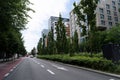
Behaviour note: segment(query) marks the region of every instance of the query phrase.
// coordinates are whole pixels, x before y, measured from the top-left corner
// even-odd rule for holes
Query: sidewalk
[[[18,59],[14,60],[16,61],[11,61],[3,63],[0,63],[0,80],[2,80],[6,73],[7,73],[16,65],[24,58],[20,58]]]

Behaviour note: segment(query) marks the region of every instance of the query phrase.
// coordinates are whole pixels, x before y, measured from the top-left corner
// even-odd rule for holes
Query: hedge
[[[74,56],[70,57],[69,55],[42,55],[38,56],[38,58],[50,60],[57,61],[70,64],[77,65],[83,67],[92,68],[93,69],[105,71],[113,73],[120,73],[120,65],[115,65],[117,64],[112,63],[112,61],[104,59],[104,58],[95,57],[91,57],[87,56],[88,57],[84,56]]]

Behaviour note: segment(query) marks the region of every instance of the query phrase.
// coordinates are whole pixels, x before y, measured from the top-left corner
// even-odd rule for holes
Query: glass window
[[[120,3],[118,3],[118,6],[120,6]]]
[[[116,7],[114,6],[113,5],[113,10],[116,11]]]
[[[110,5],[108,4],[106,4],[106,9],[110,9]]]
[[[103,19],[104,19],[104,15],[102,14],[100,14],[100,18]]]
[[[120,25],[117,23],[115,23],[115,25]]]
[[[110,16],[108,16],[108,20],[112,20],[112,17]]]
[[[108,25],[111,26],[112,26],[112,22],[108,22]]]
[[[104,25],[105,25],[105,21],[103,20],[101,20],[101,24]]]
[[[110,10],[109,10],[107,10],[107,14],[109,14],[110,16],[111,12]]]
[[[115,5],[115,1],[112,1],[112,5]]]
[[[98,0],[98,3],[102,2],[100,1],[102,0]]]
[[[114,12],[114,16],[117,16],[117,12]]]
[[[100,13],[104,13],[104,12],[103,8],[99,8]]]
[[[115,21],[118,21],[118,17],[115,17]]]

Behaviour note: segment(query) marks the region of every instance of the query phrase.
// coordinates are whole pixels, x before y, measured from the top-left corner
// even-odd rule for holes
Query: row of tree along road
[[[7,59],[12,57],[16,54],[21,55],[25,55],[26,53],[25,47],[24,46],[24,42],[22,37],[21,30],[24,30],[25,28],[25,24],[27,24],[28,20],[27,22],[27,17],[28,19],[29,15],[27,15],[27,12],[31,10],[28,6],[30,4],[32,4],[27,0],[7,0],[3,1],[1,0],[0,3],[0,59]]]
[[[42,38],[40,38],[37,48],[38,48],[38,53],[41,54],[66,54],[70,53],[72,56],[75,53],[83,52],[87,52],[91,54],[91,57],[94,53],[98,53],[102,51],[102,46],[105,44],[111,43],[116,44],[120,44],[120,26],[119,24],[113,27],[109,30],[104,31],[100,31],[96,26],[96,17],[95,10],[97,6],[98,0],[81,0],[79,4],[80,5],[76,5],[76,3],[72,4],[74,5],[74,10],[73,10],[77,17],[77,24],[82,28],[82,32],[81,34],[82,36],[86,36],[85,40],[79,44],[78,43],[78,38],[77,31],[75,31],[74,36],[71,38],[66,38],[65,32],[66,33],[65,29],[64,25],[65,26],[62,22],[62,19],[60,14],[59,19],[56,26],[56,33],[57,37],[55,41],[54,38],[54,32],[52,28],[47,37],[48,39],[48,44],[47,48],[45,45],[45,41],[46,35],[45,37],[44,33]],[[80,21],[85,22],[87,21],[87,26],[81,24]],[[86,29],[88,26],[88,30]],[[86,17],[87,15],[87,19]]]

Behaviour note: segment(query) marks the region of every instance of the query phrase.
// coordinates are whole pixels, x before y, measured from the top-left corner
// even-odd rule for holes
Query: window
[[[108,4],[106,4],[106,9],[110,9],[110,5]]]
[[[57,22],[54,22],[54,25],[57,26]]]
[[[114,21],[118,21],[118,17],[113,18],[116,20]]]
[[[117,23],[115,23],[115,25],[120,25]]]
[[[120,3],[118,3],[118,6],[120,6]]]
[[[108,20],[112,20],[112,17],[110,16],[108,16]]]
[[[114,16],[117,16],[117,12],[114,12]]]
[[[111,15],[109,14],[111,14],[110,10],[107,10],[107,14]]]
[[[116,11],[116,7],[114,6],[113,5],[113,10]]]
[[[102,14],[100,14],[100,18],[103,19],[104,19],[104,15]]]
[[[115,1],[112,1],[112,5],[115,5]]]
[[[98,3],[101,3],[101,0],[98,0]]]
[[[108,25],[111,26],[112,26],[112,22],[108,22]]]
[[[103,8],[99,8],[100,13],[104,13],[104,12]]]
[[[104,25],[105,25],[105,21],[103,20],[101,20],[101,24]]]

